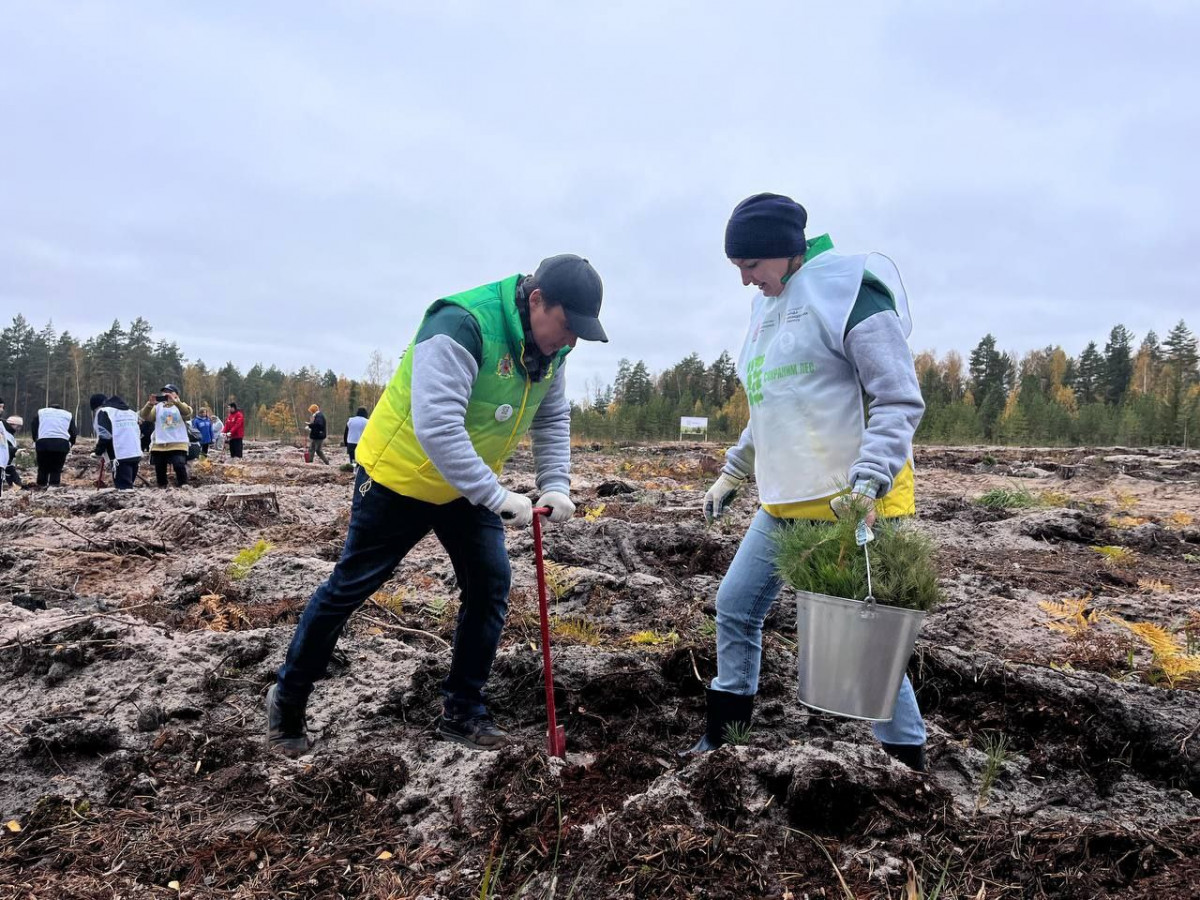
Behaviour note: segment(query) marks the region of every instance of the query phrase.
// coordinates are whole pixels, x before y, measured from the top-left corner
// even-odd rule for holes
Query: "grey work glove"
[[[738,478],[723,472],[706,493],[704,498],[703,509],[706,522],[710,523],[723,515],[735,496],[744,479]]]
[[[531,524],[533,516],[533,504],[527,496],[510,491],[506,491],[504,498],[499,506],[493,510],[503,521],[507,525],[512,525],[518,527],[524,527]]]
[[[839,494],[830,501],[830,506],[835,516],[840,519],[850,517],[864,521],[868,528],[873,525],[877,517],[875,502],[881,486],[879,482],[869,479],[858,479],[850,491]]]
[[[556,490],[550,490],[542,493],[535,505],[539,507],[549,507],[551,511],[547,518],[552,522],[559,523],[568,521],[573,517],[576,507],[567,494]]]

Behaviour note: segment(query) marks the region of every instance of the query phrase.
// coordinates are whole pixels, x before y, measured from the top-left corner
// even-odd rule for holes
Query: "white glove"
[[[493,511],[498,514],[505,524],[523,528],[531,524],[533,516],[532,510],[534,506],[528,497],[511,491],[507,491],[501,505]]]
[[[706,522],[710,523],[724,514],[727,508],[734,498],[744,479],[722,473],[717,480],[706,493],[704,498],[703,509]]]
[[[573,517],[576,507],[567,495],[561,491],[552,490],[542,493],[535,505],[539,507],[548,507],[552,510],[548,516],[549,522],[560,523],[568,521]]]
[[[830,501],[830,506],[835,516],[839,519],[850,517],[863,520],[868,528],[874,524],[876,517],[875,501],[881,485],[874,480],[858,479],[850,491],[836,496]]]

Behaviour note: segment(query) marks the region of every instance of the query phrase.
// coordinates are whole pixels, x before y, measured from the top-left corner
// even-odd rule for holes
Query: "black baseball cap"
[[[573,254],[560,254],[543,260],[533,275],[537,286],[551,303],[563,307],[570,330],[582,340],[608,342],[608,337],[598,318],[602,302],[603,286],[600,277],[588,260]]]
[[[180,393],[179,388],[175,385],[171,383],[166,383],[161,389],[162,392],[167,393]]]

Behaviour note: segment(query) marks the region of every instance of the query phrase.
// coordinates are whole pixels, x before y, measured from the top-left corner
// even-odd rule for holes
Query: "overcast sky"
[[[1071,2],[612,2],[153,2],[87,3],[0,0],[0,321],[17,314],[85,337],[141,314],[194,361],[326,367],[360,379],[373,348],[398,357],[433,298],[533,268],[543,256],[570,251],[589,257],[604,278],[607,345],[580,343],[568,368],[575,397],[596,377],[611,382],[619,357],[642,358],[656,371],[697,350],[707,362],[741,342],[750,296],[722,253],[724,222],[740,198],[764,190],[789,194],[808,207],[810,236],[828,231],[842,251],[887,251],[903,271],[915,318],[913,348],[968,351],[987,330],[1016,352],[1058,341],[1073,355],[1121,321],[1140,339],[1152,327],[1162,336],[1182,316],[1199,329],[1200,2]]]

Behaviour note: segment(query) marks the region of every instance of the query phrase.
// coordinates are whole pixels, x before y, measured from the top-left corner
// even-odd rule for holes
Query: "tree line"
[[[915,355],[915,365],[927,410],[915,438],[928,443],[997,443],[1021,445],[1195,445],[1200,431],[1200,376],[1196,338],[1181,319],[1162,340],[1151,330],[1134,350],[1135,337],[1123,324],[1113,327],[1102,349],[1092,340],[1076,358],[1055,344],[1020,355],[999,351],[995,336],[988,333],[965,360],[953,350],[940,357],[930,350]],[[644,362],[621,361],[614,384],[591,386],[589,401],[575,404],[572,432],[583,439],[666,439],[678,437],[681,416],[708,416],[710,439],[732,441],[748,420],[748,406],[728,352],[707,367],[695,353],[663,372],[652,376]]]
[[[256,364],[243,374],[231,361],[214,370],[200,360],[189,362],[175,342],[154,339],[152,325],[140,316],[124,328],[118,320],[103,333],[81,341],[67,332],[57,333],[51,323],[36,331],[20,314],[0,334],[0,396],[5,399],[8,414],[21,414],[27,421],[37,409],[55,403],[75,413],[82,435],[92,434],[88,398],[94,392],[120,396],[135,409],[168,382],[179,386],[182,399],[198,411],[203,406],[224,419],[228,402],[237,402],[245,415],[248,438],[291,437],[300,431],[310,404],[318,403],[326,414],[330,435],[338,435],[359,406],[373,408],[395,364],[378,351],[373,352],[364,379],[354,380],[327,370],[323,372],[305,367],[288,374],[273,365]]]
[[[1102,347],[1092,340],[1076,358],[1056,344],[1020,355],[1001,351],[993,334],[986,334],[965,360],[958,352],[918,352],[914,362],[927,408],[916,439],[936,443],[1191,445],[1200,429],[1200,359],[1196,338],[1181,319],[1161,341],[1152,330],[1135,347],[1135,336],[1121,324],[1113,327]],[[82,341],[48,324],[37,331],[19,314],[0,334],[0,392],[10,412],[26,416],[52,402],[74,411],[88,434],[87,397],[92,393],[120,394],[134,407],[167,382],[179,384],[184,399],[195,407],[206,406],[222,417],[227,401],[236,401],[246,414],[248,437],[287,437],[296,434],[314,401],[324,409],[333,435],[360,405],[372,409],[397,362],[376,350],[361,380],[306,367],[287,374],[274,365],[256,364],[243,374],[232,362],[212,370],[201,360],[189,362],[175,342],[154,339],[152,326],[140,316],[124,328],[118,320],[103,333]],[[710,440],[733,441],[748,420],[749,408],[729,352],[707,364],[695,352],[661,372],[653,373],[644,361],[621,360],[613,383],[589,383],[586,399],[573,402],[572,432],[583,440],[664,440],[678,437],[681,416],[707,417]]]

